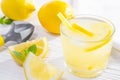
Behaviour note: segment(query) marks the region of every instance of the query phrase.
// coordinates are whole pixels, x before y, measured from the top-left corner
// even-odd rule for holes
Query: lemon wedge
[[[26,50],[32,46],[35,46],[36,50],[34,54],[43,58],[46,57],[48,50],[48,42],[47,38],[43,37],[45,38],[35,39],[37,40],[28,41],[23,43],[8,47],[8,49],[10,53],[13,58],[18,64],[22,65],[26,57],[25,52]]]
[[[2,36],[0,34],[0,47],[4,45],[4,40]]]
[[[77,32],[78,32],[78,31],[83,33],[89,36],[93,36],[93,33],[89,31],[83,27],[78,25],[75,23],[74,23],[71,25],[60,11],[57,15],[58,17],[66,27],[70,28],[72,31]]]
[[[50,64],[45,63],[40,57],[36,56],[31,53],[30,52],[26,59],[23,66],[25,75],[27,80],[60,80],[60,79],[62,76],[64,72],[62,71]]]

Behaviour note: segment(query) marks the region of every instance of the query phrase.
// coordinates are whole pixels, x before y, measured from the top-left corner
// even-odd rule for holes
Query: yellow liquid
[[[112,30],[111,26],[104,22],[99,20],[88,18],[89,19],[85,18],[86,19],[82,18],[84,19],[76,19],[70,22],[72,23],[74,22],[80,25],[80,26],[84,26],[87,30],[89,30],[94,33],[94,36],[92,37],[90,37],[86,35],[83,34],[85,33],[75,33],[75,32],[70,30],[66,27],[62,25],[61,26],[61,35],[63,46],[64,56],[66,64],[70,71],[74,74],[81,77],[85,77],[89,78],[91,77],[95,77],[100,74],[99,73],[105,69],[108,61],[108,59],[110,55],[112,44],[111,37],[108,37],[112,34]],[[102,40],[103,38],[107,38],[106,39]]]

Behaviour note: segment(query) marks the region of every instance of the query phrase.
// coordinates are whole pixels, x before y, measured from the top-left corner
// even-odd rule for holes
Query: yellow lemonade
[[[78,17],[68,22],[70,22],[74,27],[74,23],[78,25],[83,27],[90,32],[94,34],[91,36],[89,36],[82,32],[73,30],[67,27],[62,24],[61,25],[61,35],[63,47],[65,61],[66,65],[69,70],[69,71],[78,76],[83,77],[88,77],[86,78],[94,77],[98,76],[106,67],[108,60],[110,56],[112,45],[112,36],[114,32],[114,28],[112,24],[108,20],[101,18],[97,18],[93,16],[88,16],[84,17]]]

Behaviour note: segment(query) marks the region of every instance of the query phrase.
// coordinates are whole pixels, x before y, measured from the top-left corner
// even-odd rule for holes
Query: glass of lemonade
[[[108,20],[104,18],[93,16],[89,16],[83,15],[85,16],[79,16],[74,19],[73,19],[69,21],[71,24],[75,23],[83,27],[87,30],[93,33],[93,36],[90,36],[86,35],[82,32],[77,32],[67,27],[62,24],[61,25],[61,35],[63,48],[65,61],[67,67],[70,72],[77,76],[86,78],[90,78],[98,76],[101,72],[105,69],[108,62],[108,60],[110,56],[112,45],[112,37],[114,33],[114,27],[112,23]]]

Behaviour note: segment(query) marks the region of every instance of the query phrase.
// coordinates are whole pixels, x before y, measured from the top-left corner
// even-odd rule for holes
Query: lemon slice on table
[[[24,71],[26,78],[26,80],[60,80],[60,79],[62,76],[64,72],[62,71],[50,64],[45,63],[40,57],[34,55],[30,52],[27,57],[23,65]]]
[[[8,47],[8,49],[10,53],[13,58],[18,64],[22,65],[28,53],[32,51],[34,54],[43,58],[46,57],[48,50],[48,42],[47,38],[43,37],[45,38],[33,40],[32,41],[28,41],[23,43]]]

